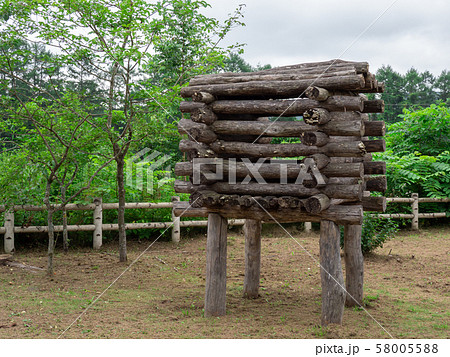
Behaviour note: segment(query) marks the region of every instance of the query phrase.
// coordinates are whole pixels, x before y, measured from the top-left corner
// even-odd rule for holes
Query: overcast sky
[[[222,45],[226,45],[237,42],[246,44],[243,58],[252,65],[269,64],[276,66],[341,58],[346,60],[363,61],[369,62],[372,73],[383,64],[389,64],[396,70],[402,73],[413,67],[421,71],[428,70],[438,75],[443,69],[450,69],[450,0],[444,0],[307,0],[210,0],[211,8],[205,14],[222,20],[240,4],[245,3],[244,14],[245,27],[234,28]]]

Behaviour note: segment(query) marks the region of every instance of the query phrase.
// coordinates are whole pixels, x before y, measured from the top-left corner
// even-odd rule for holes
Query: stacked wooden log
[[[381,93],[385,84],[377,82],[367,63],[335,60],[324,62],[301,64],[248,73],[221,73],[195,77],[180,93],[187,100],[181,103],[180,111],[191,116],[180,120],[178,127],[180,133],[187,136],[180,143],[180,150],[185,153],[188,161],[176,164],[176,175],[189,177],[188,181],[175,181],[175,191],[191,194],[190,208],[180,203],[174,211],[186,216],[218,213],[225,217],[285,222],[332,220],[339,224],[362,224],[363,210],[384,211],[387,201],[382,197],[370,197],[370,191],[383,192],[386,188],[385,166],[383,162],[372,161],[371,153],[385,151],[385,141],[378,138],[385,134],[384,122],[370,120],[368,113],[381,113],[385,108],[382,100],[368,100],[364,93]],[[296,143],[272,143],[273,138],[298,138]]]

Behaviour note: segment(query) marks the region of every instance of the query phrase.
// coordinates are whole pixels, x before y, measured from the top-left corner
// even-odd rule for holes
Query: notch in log
[[[323,88],[315,86],[311,86],[313,87],[308,87],[305,91],[305,96],[310,99],[320,101],[324,101],[328,99],[331,95],[329,91]]]

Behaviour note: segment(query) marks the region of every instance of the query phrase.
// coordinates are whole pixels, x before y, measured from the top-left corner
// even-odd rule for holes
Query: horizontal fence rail
[[[387,203],[410,203],[411,205],[412,213],[408,214],[381,214],[373,215],[371,216],[380,218],[403,219],[412,219],[411,227],[414,231],[419,229],[419,219],[438,218],[443,218],[447,217],[447,212],[429,213],[419,213],[419,203],[446,203],[450,202],[450,198],[432,198],[428,197],[424,198],[420,198],[417,193],[413,193],[410,198],[402,198],[396,197],[390,198],[386,198]]]
[[[64,207],[64,211],[89,210],[93,211],[93,218],[94,224],[86,225],[68,225],[66,228],[68,232],[94,231],[93,242],[94,249],[99,249],[102,244],[102,231],[118,231],[118,224],[110,223],[103,223],[102,210],[111,210],[120,208],[118,203],[102,203],[101,198],[96,198],[92,204],[68,204]],[[14,252],[14,233],[43,233],[48,232],[48,226],[32,226],[22,227],[14,225],[14,212],[21,211],[47,211],[47,206],[29,205],[15,205],[7,209],[3,204],[0,208],[0,212],[5,212],[5,220],[4,227],[0,227],[0,234],[4,234],[4,249],[6,253]],[[419,198],[417,193],[413,193],[410,198],[398,198],[400,197],[387,198],[387,203],[411,203],[412,213],[408,214],[381,214],[373,215],[374,217],[400,219],[412,219],[412,230],[418,230],[419,219],[438,218],[446,218],[447,212],[429,213],[419,213],[419,203],[446,203],[450,202],[450,198]],[[167,229],[172,228],[172,242],[180,242],[180,228],[185,227],[202,227],[207,226],[207,220],[189,221],[180,221],[180,218],[175,216],[172,211],[172,221],[168,222],[126,223],[126,229]],[[140,203],[125,203],[125,209],[154,209],[173,208],[173,201],[179,201],[179,197],[173,196],[171,202],[164,202],[152,203],[148,202]],[[245,219],[229,219],[228,224],[233,226],[244,225]],[[54,225],[54,232],[62,232],[64,228],[62,225]],[[305,232],[311,232],[311,222],[305,222]]]

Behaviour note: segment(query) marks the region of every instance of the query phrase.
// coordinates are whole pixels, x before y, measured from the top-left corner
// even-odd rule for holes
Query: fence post
[[[414,200],[411,205],[412,209],[412,213],[414,216],[412,220],[412,227],[411,225],[412,230],[419,230],[419,197],[418,193],[411,193],[413,194],[411,196]]]
[[[307,233],[311,233],[312,229],[312,223],[310,222],[304,222],[304,231]]]
[[[102,199],[100,196],[99,198],[95,198],[94,201],[95,206],[93,215],[94,225],[95,226],[93,236],[93,249],[99,249],[102,245]]]
[[[7,254],[16,252],[15,251],[14,242],[14,212],[13,208],[10,209],[5,211],[5,216],[4,214],[5,221],[4,225],[5,229],[4,240],[4,250]]]
[[[172,230],[172,242],[175,243],[179,243],[180,241],[180,217],[176,217],[174,213],[174,208],[172,208],[172,223],[173,221]],[[181,201],[179,196],[173,196],[172,195],[171,200],[172,203]]]

